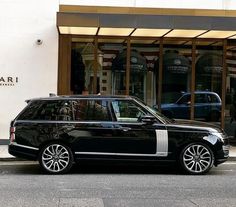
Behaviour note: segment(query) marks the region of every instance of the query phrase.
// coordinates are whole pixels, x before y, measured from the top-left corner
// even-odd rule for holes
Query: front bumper
[[[222,163],[226,162],[229,157],[229,153],[230,145],[226,144],[228,145],[223,145],[222,148],[222,150],[218,151],[217,154],[215,161],[215,166],[216,166]]]

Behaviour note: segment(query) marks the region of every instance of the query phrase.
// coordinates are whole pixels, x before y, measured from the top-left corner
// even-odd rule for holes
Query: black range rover
[[[138,161],[170,161],[177,162],[185,172],[192,174],[203,174],[209,171],[213,165],[217,165],[226,161],[229,155],[229,144],[228,139],[223,130],[215,126],[204,123],[184,120],[170,120],[152,109],[134,97],[124,96],[106,96],[90,95],[88,96],[58,96],[46,98],[40,98],[27,101],[28,104],[22,112],[11,122],[10,135],[9,153],[14,156],[34,160],[38,160],[41,166],[46,172],[55,174],[68,172],[72,166],[74,162],[83,159],[99,159],[104,160],[109,159],[123,161],[129,160]]]

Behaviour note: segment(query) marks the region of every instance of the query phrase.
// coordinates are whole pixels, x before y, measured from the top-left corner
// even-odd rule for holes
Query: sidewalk
[[[9,161],[22,160],[13,156],[8,153],[8,145],[0,145],[0,161]],[[227,160],[232,161],[236,161],[236,146],[230,146],[230,147],[229,159]]]

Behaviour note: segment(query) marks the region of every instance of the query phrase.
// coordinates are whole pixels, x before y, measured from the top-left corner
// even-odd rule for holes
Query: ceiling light
[[[135,29],[133,28],[100,28],[99,31],[98,35],[104,35],[119,36],[127,36]]]
[[[141,29],[139,28],[135,30],[131,36],[140,36],[147,37],[145,36],[152,37],[160,37],[164,35],[165,34],[171,30],[169,29]]]
[[[236,31],[221,31],[214,30],[210,31],[206,33],[199,36],[198,38],[227,38],[233,35],[236,35]]]
[[[63,26],[59,26],[60,35],[61,34],[68,34],[83,35],[96,35],[97,29],[99,28],[95,27],[71,27]]]
[[[191,30],[179,29],[175,29],[173,30],[164,36],[167,37],[180,37],[189,38],[193,38],[207,31],[205,30]]]

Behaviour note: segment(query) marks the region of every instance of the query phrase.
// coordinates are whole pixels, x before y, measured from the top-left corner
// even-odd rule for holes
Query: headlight
[[[217,141],[217,140],[221,140],[219,141],[224,142],[224,139],[222,134],[217,132],[212,132],[214,133],[211,133],[207,136],[203,137],[203,139],[209,142],[214,145]]]
[[[210,134],[212,134],[212,135],[217,137],[217,138],[223,142],[224,142],[224,138],[222,133],[216,132]]]

